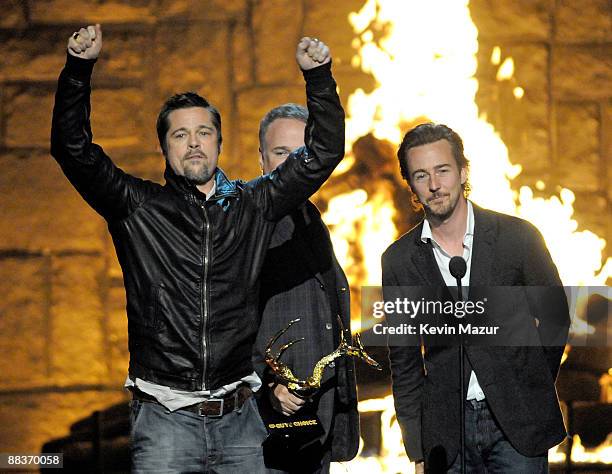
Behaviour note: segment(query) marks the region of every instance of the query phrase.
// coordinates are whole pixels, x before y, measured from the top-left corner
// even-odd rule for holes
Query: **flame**
[[[495,65],[499,65],[501,61],[501,49],[499,46],[495,46],[492,51],[491,60],[491,64]]]
[[[562,189],[559,194],[547,198],[535,197],[532,189],[525,186],[518,191],[512,189],[511,182],[521,171],[521,166],[510,162],[507,148],[494,128],[479,112],[475,99],[478,83],[474,76],[477,68],[478,32],[470,16],[469,1],[446,0],[418,1],[366,0],[360,11],[350,13],[348,18],[356,34],[352,44],[357,50],[353,63],[374,77],[377,87],[367,94],[363,89],[356,89],[349,98],[346,126],[346,140],[349,162],[353,164],[351,149],[357,139],[371,133],[377,138],[399,146],[402,136],[402,126],[423,118],[447,124],[463,137],[466,155],[471,161],[472,200],[484,207],[524,218],[537,226],[543,235],[565,285],[604,285],[612,275],[612,257],[602,266],[602,255],[606,242],[592,231],[578,229],[578,223],[572,218],[575,196],[570,189]],[[388,221],[395,212],[391,203],[383,199],[385,191],[378,196],[361,196],[359,202],[343,195],[331,199],[324,220],[330,227],[341,262],[349,274],[349,280],[354,287],[380,283],[380,254],[397,236],[397,229]],[[491,61],[499,63],[498,79],[510,79],[516,66],[509,56],[502,61],[501,48],[494,47]],[[365,270],[350,269],[354,262],[349,253],[356,249],[364,254]],[[521,98],[525,91],[516,85],[514,95]],[[537,189],[546,187],[543,182]],[[355,235],[358,226],[362,231]]]
[[[348,164],[341,172],[346,172],[354,162],[351,150],[356,140],[370,133],[397,146],[407,125],[424,119],[447,124],[463,138],[465,151],[471,163],[472,200],[484,207],[523,218],[535,224],[542,233],[565,285],[604,286],[612,275],[612,257],[602,264],[605,240],[589,230],[578,230],[578,223],[572,218],[575,194],[565,188],[548,198],[536,197],[532,189],[523,185],[517,192],[512,186],[512,180],[521,173],[521,166],[510,162],[507,148],[495,129],[479,111],[475,98],[479,83],[474,77],[477,67],[478,31],[471,19],[468,0],[403,0],[366,0],[361,9],[348,17],[356,35],[352,43],[357,52],[350,63],[375,78],[376,86],[370,93],[358,88],[350,95],[347,106],[346,139]],[[380,254],[397,237],[397,230],[391,221],[395,211],[387,190],[382,189],[370,195],[362,188],[331,198],[323,218],[330,228],[335,250],[352,286],[358,288],[365,285],[380,284]],[[380,457],[360,456],[350,463],[332,464],[332,472],[414,472],[404,453],[390,397],[360,403],[360,411],[381,411],[383,452]],[[518,66],[511,57],[502,58],[501,47],[495,46],[491,55],[491,64],[497,67],[497,81],[509,81],[515,98],[520,101],[526,91],[515,82],[514,73]],[[580,462],[585,458],[612,463],[610,438],[598,450],[586,451],[577,438],[572,455]],[[551,451],[550,462],[561,462],[563,454]],[[540,180],[535,187],[540,193],[550,184]]]
[[[409,461],[405,453],[400,428],[395,415],[392,396],[390,395],[381,399],[372,399],[360,401],[358,407],[360,413],[375,412],[380,413],[381,423],[381,444],[378,456],[373,455],[367,456],[362,455],[363,445],[363,440],[361,440],[358,455],[355,459],[347,463],[331,463],[330,474],[352,473],[351,474],[397,473],[414,474],[414,464]]]
[[[512,57],[507,57],[499,68],[497,73],[496,78],[499,81],[507,80],[511,79],[514,73],[514,62]]]
[[[574,435],[571,456],[572,461],[575,463],[597,463],[612,464],[612,432],[601,445],[591,449],[588,449],[583,446],[579,435]],[[562,447],[557,446],[549,451],[549,462],[554,463],[563,463],[566,459],[566,454],[562,451]]]

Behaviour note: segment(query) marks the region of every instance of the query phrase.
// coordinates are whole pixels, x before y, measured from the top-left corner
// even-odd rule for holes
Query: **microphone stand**
[[[461,473],[465,474],[466,470],[465,453],[465,406],[464,395],[465,391],[464,368],[464,349],[463,342],[460,338],[459,362],[460,390],[459,396],[460,420],[460,445],[461,467]],[[456,256],[451,258],[449,265],[449,270],[452,276],[456,279],[458,294],[458,301],[463,301],[461,281],[466,274],[467,267],[466,262],[462,257]]]
[[[466,474],[465,453],[465,410],[463,397],[465,392],[464,367],[464,348],[462,340],[459,347],[459,357],[460,359],[459,364],[460,386],[459,400],[460,416],[460,445],[461,467],[461,473]],[[458,302],[463,300],[461,281],[461,277],[456,278],[457,283],[458,297]]]

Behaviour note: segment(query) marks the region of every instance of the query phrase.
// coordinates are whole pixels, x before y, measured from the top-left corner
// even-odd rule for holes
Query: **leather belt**
[[[201,402],[178,409],[177,412],[182,410],[191,412],[203,417],[221,417],[226,414],[242,407],[244,403],[253,393],[250,387],[246,385],[241,385],[233,392],[222,398],[211,398],[205,401]],[[135,387],[131,387],[132,398],[143,402],[152,403],[161,405],[156,398],[142,391]]]

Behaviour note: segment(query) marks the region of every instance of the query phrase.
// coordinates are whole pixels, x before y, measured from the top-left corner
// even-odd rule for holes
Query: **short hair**
[[[259,143],[262,150],[265,146],[265,136],[269,127],[275,120],[283,118],[298,120],[307,124],[308,116],[308,111],[304,106],[293,103],[286,103],[270,110],[261,120],[259,128]]]
[[[446,140],[451,147],[452,153],[459,170],[465,168],[469,171],[469,160],[465,157],[463,142],[460,136],[448,126],[431,122],[418,125],[406,133],[398,150],[397,155],[399,162],[401,174],[404,180],[410,185],[410,175],[408,167],[408,151],[412,148],[436,142],[440,140]],[[464,197],[468,196],[471,188],[468,179],[462,186],[464,193]]]
[[[156,126],[159,142],[165,156],[167,152],[166,135],[170,126],[168,119],[169,114],[175,110],[194,107],[201,107],[209,111],[212,118],[212,122],[216,129],[217,134],[218,148],[220,149],[222,141],[221,120],[221,116],[217,108],[195,92],[183,92],[171,96],[163,105],[158,115]]]

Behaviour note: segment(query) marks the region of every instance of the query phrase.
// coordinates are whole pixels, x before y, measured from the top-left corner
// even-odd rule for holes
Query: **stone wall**
[[[45,440],[66,434],[71,422],[127,397],[121,389],[127,366],[127,327],[121,274],[104,222],[81,201],[47,153],[55,81],[63,63],[66,38],[81,25],[97,22],[103,23],[105,46],[94,76],[93,127],[96,139],[125,171],[160,181],[164,167],[157,149],[154,122],[159,105],[171,92],[196,89],[218,106],[223,116],[224,146],[221,165],[235,178],[257,176],[257,130],[259,118],[272,106],[288,101],[303,102],[303,84],[293,59],[295,42],[306,34],[326,39],[334,54],[334,69],[344,104],[355,87],[372,88],[372,78],[351,67],[353,34],[346,15],[362,7],[362,0],[136,0],[96,0],[86,8],[67,0],[4,0],[0,20],[0,152],[3,171],[0,175],[0,295],[0,452],[37,451]],[[509,146],[513,160],[525,166],[519,184],[531,184],[541,178],[576,190],[580,228],[588,228],[611,241],[610,126],[612,119],[611,11],[608,0],[472,0],[472,16],[480,31],[479,106],[487,112]],[[528,108],[501,101],[487,57],[495,44],[516,60],[516,80],[527,92]]]

